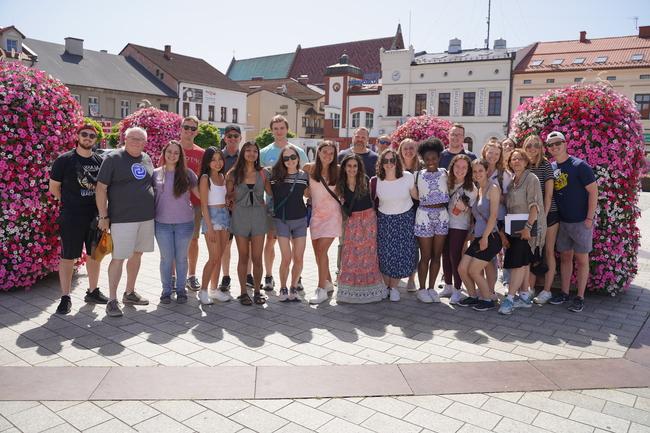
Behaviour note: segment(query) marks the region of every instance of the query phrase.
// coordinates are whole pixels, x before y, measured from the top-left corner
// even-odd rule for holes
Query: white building
[[[403,50],[381,50],[382,86],[380,95],[381,105],[377,127],[379,134],[392,132],[409,117],[427,113],[465,125],[467,148],[478,153],[490,136],[505,137],[511,109],[511,78],[516,50],[506,48],[506,41],[502,39],[495,41],[494,49],[478,49],[462,50],[460,39],[451,39],[448,51],[441,53],[415,53],[412,46]]]

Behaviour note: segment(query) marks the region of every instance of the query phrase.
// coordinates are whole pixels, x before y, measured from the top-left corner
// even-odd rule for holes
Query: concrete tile
[[[589,390],[583,390],[582,394],[588,395],[605,400],[621,404],[622,405],[633,407],[636,400],[636,396],[623,392],[612,389],[593,389]]]
[[[247,402],[264,410],[268,412],[273,413],[290,404],[295,400],[291,399],[256,399],[254,400],[248,400]]]
[[[630,423],[630,422],[624,419],[578,407],[576,407],[570,415],[570,419],[615,433],[627,433]]]
[[[629,428],[628,433],[650,433],[650,427],[649,427],[635,423],[632,423]]]
[[[496,414],[529,424],[534,420],[538,413],[538,411],[519,404],[515,404],[507,401],[492,397],[481,407],[482,410]]]
[[[233,433],[241,430],[242,426],[221,415],[209,410],[206,410],[184,421],[185,425],[200,433],[210,433],[214,432],[225,433]]]
[[[51,368],[47,367],[31,368],[27,367],[0,367],[0,389],[2,389],[0,400],[87,400],[93,391],[108,372],[108,368],[80,367]]]
[[[63,423],[65,424],[60,424],[56,426],[43,431],[42,433],[78,433],[79,431],[71,425],[69,424]]]
[[[159,412],[153,408],[139,401],[121,401],[103,409],[115,417],[129,425],[132,426],[159,414]]]
[[[421,431],[421,427],[381,413],[376,413],[361,424],[361,426],[368,428],[376,432],[381,433],[403,432],[404,433],[417,433]]]
[[[117,367],[111,369],[109,373],[92,395],[92,399],[106,400],[117,399],[156,399],[163,395],[169,399],[207,399],[230,398],[253,398],[255,385],[255,370],[251,367],[223,367],[218,375],[214,374],[214,369],[207,367],[195,367],[191,368],[177,367]]]
[[[609,401],[608,400],[602,412],[602,413],[626,420],[632,421],[650,427],[650,412],[643,410],[634,408]]]
[[[331,399],[318,407],[319,410],[330,414],[338,418],[340,418],[355,424],[360,424],[376,412],[359,404],[354,403],[343,399]]]
[[[273,433],[310,433],[315,431],[299,425],[294,423],[289,423],[284,426],[275,432]],[[243,431],[241,431],[237,433],[243,433]],[[248,430],[248,431],[253,432],[252,430]]]
[[[572,391],[554,391],[550,397],[551,399],[563,402],[572,405],[599,412],[604,408],[605,400]]]
[[[320,433],[373,433],[372,431],[363,427],[353,424],[348,421],[339,418],[335,418],[317,430]]]
[[[508,418],[504,417],[499,423],[492,431],[498,433],[548,433],[549,430],[537,427]]]
[[[440,414],[418,407],[408,414],[403,420],[422,427],[441,433],[456,433],[464,423],[444,415]]]
[[[180,423],[165,415],[161,414],[140,423],[133,427],[139,432],[144,433],[190,433],[194,431],[192,429]]]
[[[250,403],[240,400],[198,400],[194,402],[198,404],[202,407],[213,411],[225,416],[228,417],[235,413],[248,407]]]
[[[552,361],[531,361],[531,364],[562,389],[614,388],[646,386],[650,386],[650,367],[645,367],[625,359],[603,359],[599,360],[574,360]],[[607,371],[608,375],[603,375],[602,371]]]
[[[84,431],[84,433],[134,433],[137,431],[132,428],[126,424],[117,419],[114,418],[110,420],[98,425]]]
[[[79,430],[83,430],[100,424],[112,418],[107,412],[95,405],[89,402],[83,402],[83,403],[61,410],[57,414],[67,422]]]
[[[312,430],[315,430],[333,419],[334,417],[320,410],[314,409],[295,400],[294,402],[286,406],[275,412],[279,416],[292,422]]]
[[[537,393],[525,393],[518,402],[518,405],[523,406],[553,414],[561,417],[568,418],[574,407],[573,405],[562,401],[557,401],[548,397],[542,396]]]
[[[150,406],[159,412],[181,422],[206,410],[206,408],[190,400],[161,400],[153,403]]]
[[[288,421],[254,406],[249,406],[249,407],[231,416],[230,419],[243,425],[259,433],[270,433],[284,426]]]
[[[374,410],[391,416],[396,418],[401,419],[407,414],[415,408],[415,406],[404,401],[391,397],[369,397],[363,399],[359,404]]]
[[[488,396],[508,401],[512,403],[517,403],[519,400],[525,393],[521,392],[507,392],[503,393],[489,393],[487,394]]]
[[[56,412],[82,403],[82,401],[41,401],[40,403],[44,405],[54,412]]]
[[[396,366],[378,365],[374,366],[332,366],[310,367],[293,367],[290,375],[286,375],[286,368],[278,367],[258,367],[256,386],[256,398],[294,398],[352,396],[359,395],[396,395],[411,394],[411,390]]]
[[[434,395],[427,396],[405,396],[397,397],[398,400],[438,413],[441,413],[454,403],[453,401],[443,397]]]
[[[66,422],[44,406],[39,404],[40,405],[15,413],[5,415],[6,419],[12,423],[19,431],[26,433],[37,433],[64,423]]]
[[[593,427],[543,412],[540,412],[537,418],[533,421],[533,425],[543,429],[546,429],[556,433],[565,433],[569,432],[574,433],[593,433]]]
[[[555,385],[532,366],[526,362],[508,362],[508,374],[498,375],[484,373],[495,370],[501,364],[490,362],[488,363],[469,363],[463,366],[463,375],[457,374],[458,366],[454,364],[416,364],[400,365],[400,369],[415,394],[478,393],[491,392],[547,390],[556,389]]]
[[[451,406],[444,411],[442,414],[490,430],[494,428],[500,420],[501,416],[493,414],[488,411],[480,409],[458,402],[454,402]]]

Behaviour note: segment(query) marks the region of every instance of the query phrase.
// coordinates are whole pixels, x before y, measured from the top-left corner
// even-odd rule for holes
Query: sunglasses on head
[[[382,164],[395,164],[396,162],[396,158],[394,157],[390,158],[383,158],[382,160]]]
[[[182,127],[185,131],[189,131],[189,130],[193,131],[197,131],[198,128],[194,126],[186,125],[182,125]]]
[[[283,156],[282,159],[284,162],[288,162],[290,160],[294,160],[298,159],[298,156],[294,154],[293,154],[289,156]]]
[[[548,143],[547,142],[546,147],[549,147],[547,148],[558,146],[562,144],[564,142],[562,141],[557,141],[552,143]]]
[[[79,135],[84,138],[88,138],[95,139],[97,136],[98,135],[94,133],[90,133],[85,131],[81,131]]]
[[[241,136],[238,134],[228,134],[227,133],[226,138],[235,139],[233,138],[238,138]]]

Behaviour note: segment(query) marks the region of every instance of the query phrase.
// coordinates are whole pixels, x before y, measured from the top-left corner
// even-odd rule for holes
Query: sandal
[[[253,302],[248,294],[244,294],[237,297],[238,301],[239,299],[240,304],[247,306],[251,306]]]
[[[254,295],[253,299],[255,304],[258,305],[262,305],[266,303],[266,299],[265,298],[261,293],[257,292],[258,293],[254,293]]]

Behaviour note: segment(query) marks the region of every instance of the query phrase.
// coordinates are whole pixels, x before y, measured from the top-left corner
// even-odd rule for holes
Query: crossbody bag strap
[[[324,180],[320,174],[319,172],[318,179],[320,183],[322,183],[327,192],[341,205],[341,203],[338,197],[329,187],[324,181]]]
[[[293,179],[289,192],[278,204],[274,206],[274,211],[276,212],[281,209],[282,209],[282,218],[283,224],[285,221],[286,210],[285,208],[286,204],[294,191],[296,183],[297,183],[297,177],[298,173]]]

